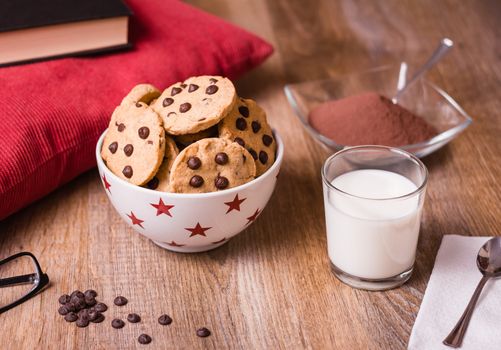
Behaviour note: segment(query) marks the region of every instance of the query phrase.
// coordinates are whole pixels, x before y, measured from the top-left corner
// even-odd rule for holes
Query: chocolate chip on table
[[[179,111],[182,113],[184,113],[190,110],[191,108],[191,104],[187,102],[182,104],[181,104],[179,108]]]
[[[251,148],[249,148],[248,151],[250,153],[254,160],[257,160],[258,158],[258,156],[255,150]]]
[[[105,316],[101,313],[98,312],[96,317],[91,320],[90,318],[90,320],[91,322],[96,323],[100,323],[104,321],[105,320]]]
[[[237,129],[242,131],[246,129],[247,127],[247,122],[242,118],[238,118],[236,121],[236,127]]]
[[[58,308],[58,313],[63,316],[69,313],[70,312],[67,307],[66,305],[63,305]]]
[[[81,292],[82,291],[77,290],[73,291],[70,295],[70,298],[76,297],[80,298],[84,298],[86,296]]]
[[[89,315],[89,321],[93,321],[92,322],[96,320],[100,314],[100,312],[99,312],[94,309],[95,310],[89,310],[88,317]]]
[[[153,190],[157,188],[159,184],[159,179],[157,177],[153,177],[147,184],[147,186],[148,188]]]
[[[198,85],[194,84],[190,84],[188,89],[188,93],[189,91],[190,93],[197,90],[199,87]]]
[[[261,125],[260,123],[256,121],[252,121],[251,126],[254,133],[256,133],[261,129]]]
[[[72,302],[69,302],[65,305],[69,312],[73,312],[76,311],[76,307],[75,306]]]
[[[73,301],[72,302],[72,303],[75,307],[76,311],[78,311],[86,307],[87,306],[84,299],[78,298],[77,300]]]
[[[248,107],[244,106],[240,106],[238,109],[240,114],[244,117],[247,118],[249,117],[249,111]]]
[[[201,164],[201,159],[195,156],[190,156],[187,162],[188,167],[193,170],[200,168]]]
[[[227,188],[229,185],[229,181],[226,177],[220,176],[216,177],[216,178],[214,183],[216,188],[221,190]]]
[[[126,165],[122,171],[123,175],[128,178],[131,178],[133,175],[133,170],[131,166],[127,165],[127,167]]]
[[[98,313],[102,312],[105,312],[108,308],[106,304],[100,302],[95,305],[95,311],[100,312]]]
[[[215,85],[211,85],[207,87],[205,91],[206,93],[206,94],[210,95],[214,94],[218,91],[218,87]]]
[[[123,132],[121,131],[125,130],[126,127],[125,126],[123,123],[121,123],[117,125],[117,129],[119,132]]]
[[[86,296],[85,299],[84,299],[87,306],[92,306],[96,305],[97,301],[96,301],[95,297],[93,297],[89,295],[90,296]]]
[[[89,310],[87,309],[83,309],[79,311],[77,315],[78,315],[79,319],[84,319],[89,320],[90,316],[89,318]]]
[[[97,293],[95,290],[89,289],[84,292],[84,296],[87,297],[93,297],[93,298],[97,297],[98,294]]]
[[[260,151],[259,155],[259,159],[260,161],[263,165],[267,163],[268,159],[268,154],[266,152],[262,151]]]
[[[120,329],[124,327],[125,326],[125,322],[123,320],[119,319],[113,319],[111,323],[112,327],[116,329]]]
[[[118,148],[118,143],[116,142],[112,142],[108,147],[109,151],[113,154],[116,153],[116,152]]]
[[[127,320],[131,323],[137,323],[141,321],[141,319],[139,315],[135,313],[130,313],[129,315],[128,313]]]
[[[273,141],[273,138],[269,135],[266,134],[262,136],[262,141],[265,146],[270,146]]]
[[[82,328],[84,328],[88,326],[89,324],[89,320],[84,318],[79,318],[76,322],[76,326]]]
[[[67,322],[75,322],[78,318],[77,314],[74,312],[70,312],[66,314],[64,318]]]
[[[162,103],[163,107],[166,107],[170,105],[174,102],[174,99],[168,97],[164,99]]]
[[[152,339],[149,335],[145,334],[141,334],[138,338],[138,342],[141,344],[149,344],[152,340]]]
[[[190,180],[189,185],[190,183],[190,186],[197,188],[202,186],[204,182],[204,179],[200,176],[198,175],[194,175]]]
[[[71,297],[69,295],[65,294],[64,294],[60,296],[58,300],[60,304],[64,305],[65,304],[69,302],[70,302]]]
[[[245,141],[242,139],[238,137],[237,136],[234,140],[234,142],[238,143],[240,146],[244,147],[245,145]]]
[[[180,93],[181,91],[182,93],[182,88],[177,87],[173,87],[171,91],[171,96],[174,96]]]
[[[133,154],[134,148],[132,144],[128,144],[124,147],[123,151],[124,150],[125,155],[129,157]]]
[[[223,165],[227,164],[229,159],[227,154],[223,152],[220,152],[216,154],[215,158],[215,162],[218,164]]]
[[[168,315],[166,314],[162,314],[158,319],[159,324],[164,325],[168,325],[172,323],[172,318]]]
[[[139,128],[138,130],[138,134],[141,139],[147,139],[150,133],[150,131],[148,127],[142,126],[144,127]]]
[[[210,336],[211,333],[210,330],[204,327],[202,327],[196,331],[197,336],[200,337],[206,337]]]
[[[117,296],[114,300],[114,304],[118,306],[123,306],[127,304],[128,302],[128,301],[125,297],[121,296]]]

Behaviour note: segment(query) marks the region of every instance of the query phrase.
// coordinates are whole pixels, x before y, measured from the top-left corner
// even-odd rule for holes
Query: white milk
[[[358,198],[332,190],[327,192],[324,184],[324,192],[325,210],[328,245],[328,253],[332,263],[345,272],[358,277],[373,279],[381,279],[395,276],[411,268],[414,263],[420,225],[420,214],[421,208],[418,195],[407,199],[379,200],[373,199],[393,198],[411,193],[417,189],[416,185],[404,176],[389,171],[368,169],[352,171],[341,175],[332,181],[332,185],[341,190],[352,195],[371,199]]]

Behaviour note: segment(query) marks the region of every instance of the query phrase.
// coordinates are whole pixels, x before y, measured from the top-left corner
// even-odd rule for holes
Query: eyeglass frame
[[[36,270],[34,273],[4,278],[0,278],[0,288],[21,284],[32,283],[34,286],[27,294],[12,303],[2,307],[0,307],[0,314],[1,314],[23,303],[36,295],[49,284],[49,278],[47,274],[43,272],[37,259],[31,252],[20,252],[0,261],[0,266],[23,256],[29,256],[33,260]]]

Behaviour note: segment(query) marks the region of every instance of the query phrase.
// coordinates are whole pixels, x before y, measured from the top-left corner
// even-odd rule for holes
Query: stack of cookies
[[[133,88],[113,113],[103,143],[101,155],[107,166],[115,175],[133,184],[164,192],[187,193],[201,193],[222,190],[241,185],[261,175],[268,170],[275,161],[276,143],[271,129],[267,122],[265,112],[253,100],[239,98],[230,79],[218,76],[199,76],[174,84],[161,92],[150,84],[140,84]]]

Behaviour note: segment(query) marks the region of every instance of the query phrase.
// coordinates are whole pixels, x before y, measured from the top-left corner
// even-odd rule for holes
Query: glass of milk
[[[409,279],[413,269],[420,227],[420,222],[428,175],[425,165],[416,157],[400,149],[382,146],[358,146],[345,149],[329,157],[324,164],[322,172],[328,251],[334,274],[343,282],[353,287],[370,290],[382,290],[397,287]]]

